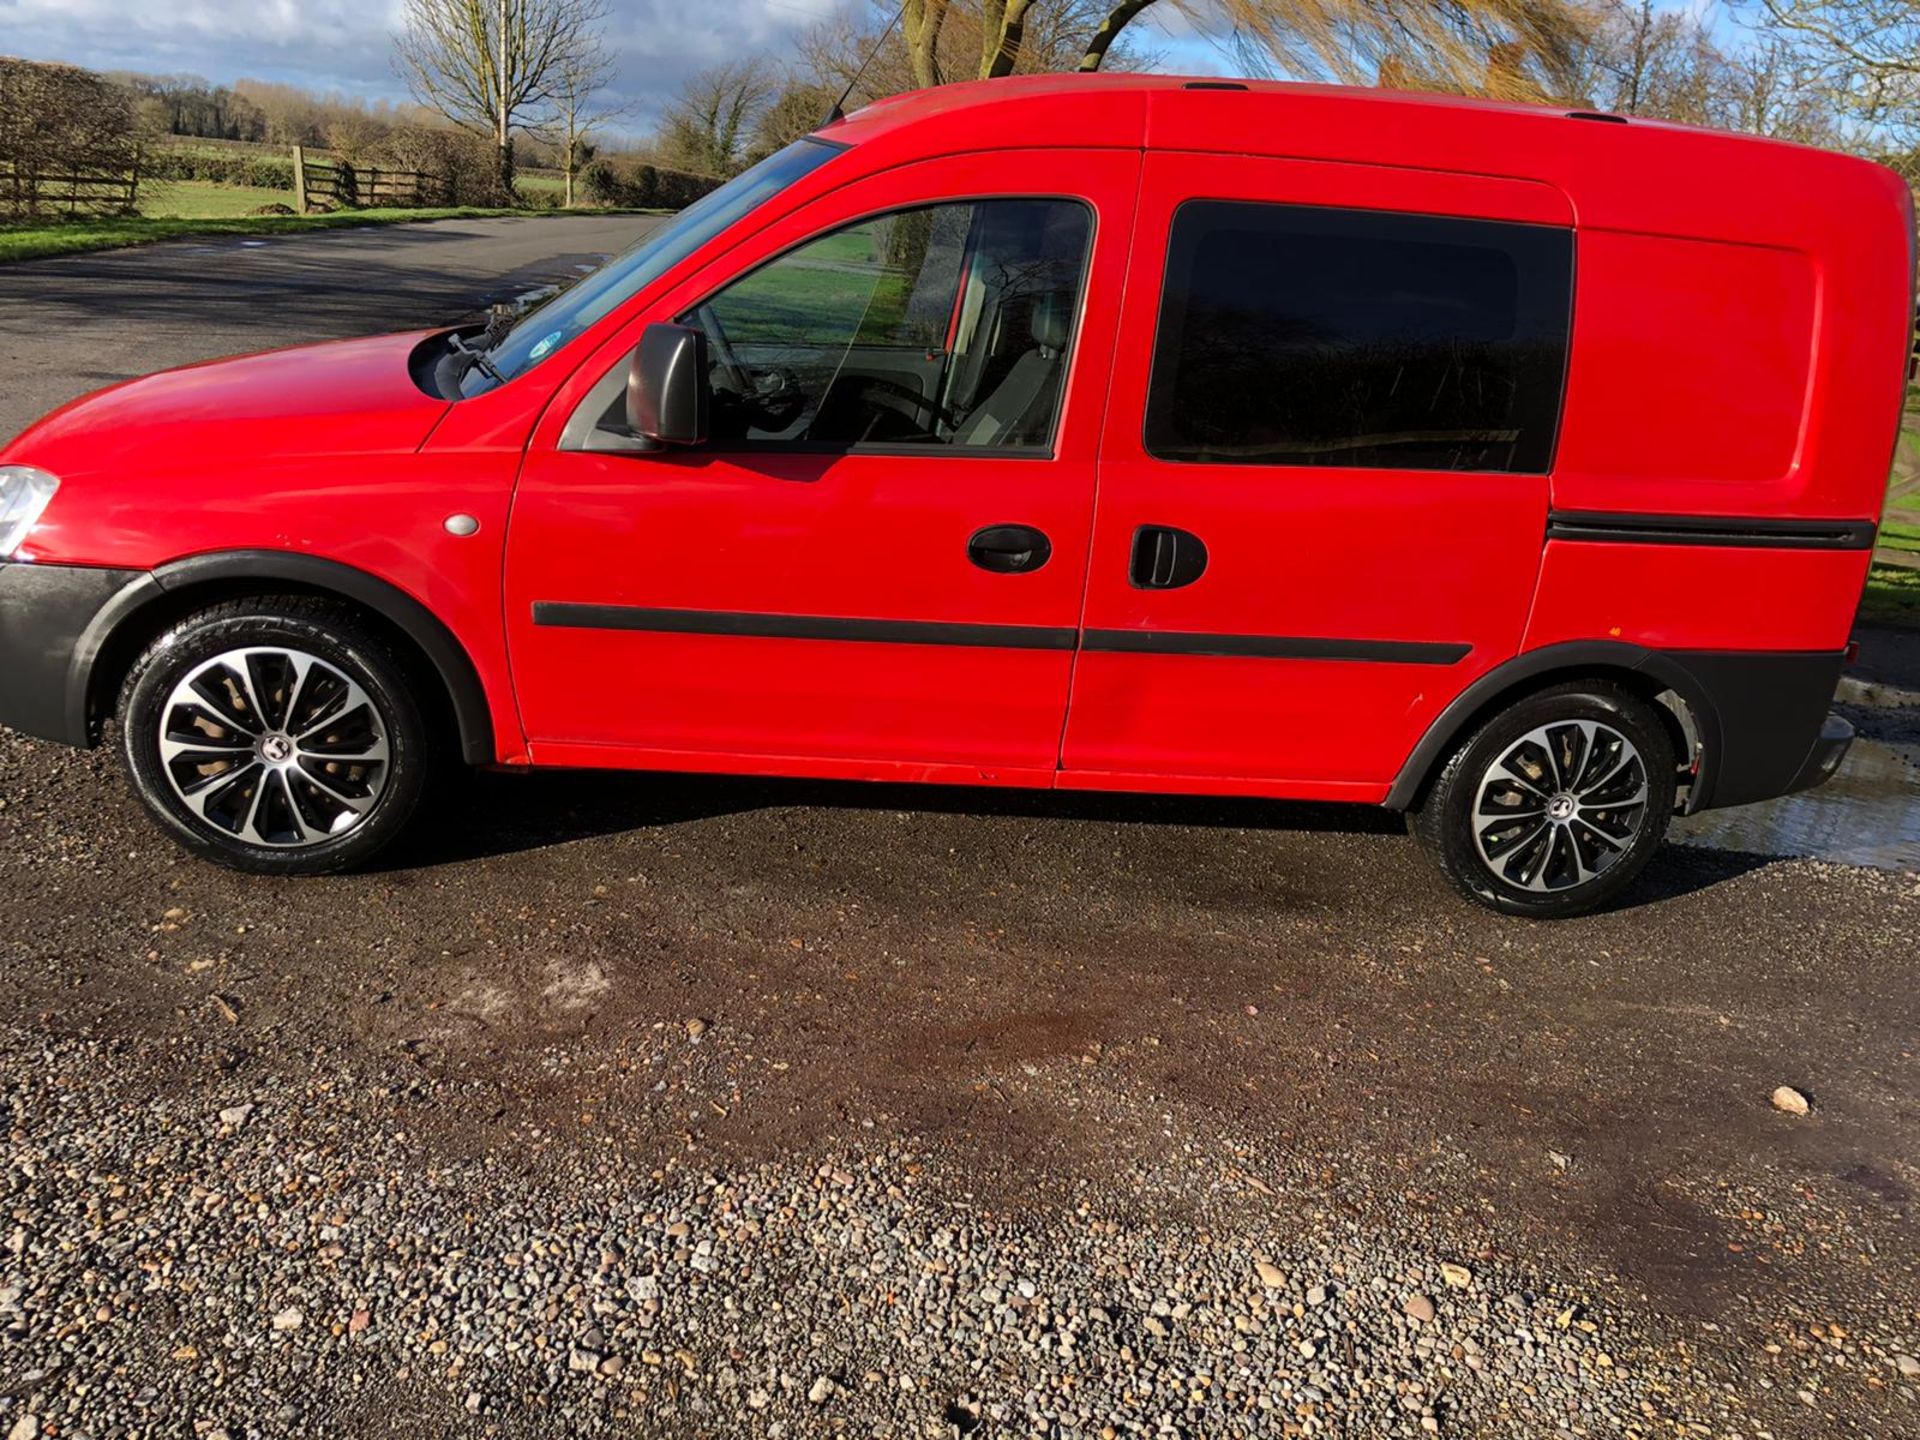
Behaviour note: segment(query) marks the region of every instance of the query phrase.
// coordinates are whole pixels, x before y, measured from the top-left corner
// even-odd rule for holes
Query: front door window
[[[734,282],[680,318],[706,333],[712,367],[711,439],[717,447],[840,450],[897,446],[1049,453],[1063,389],[1069,340],[1079,305],[1091,230],[1089,210],[1077,201],[1023,199],[954,203],[897,211],[861,220],[817,237]]]

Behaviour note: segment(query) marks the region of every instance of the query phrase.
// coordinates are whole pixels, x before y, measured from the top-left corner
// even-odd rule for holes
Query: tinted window
[[[965,448],[1040,449],[1050,444],[1065,377],[1069,334],[1079,303],[1091,226],[1085,205],[1059,200],[994,200],[917,208],[864,219],[815,238],[744,276],[680,318],[706,332],[712,368],[711,436],[718,443],[818,448],[882,445],[936,445]]]
[[[1565,371],[1571,292],[1572,232],[1553,227],[1311,207],[1196,200],[1180,207],[1173,225],[1145,427],[1148,452],[1162,458],[1197,462],[1545,472],[1550,464]]]

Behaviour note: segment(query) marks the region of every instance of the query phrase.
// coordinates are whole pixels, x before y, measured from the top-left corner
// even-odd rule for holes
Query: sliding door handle
[[[1007,524],[986,527],[974,533],[968,543],[968,557],[973,564],[989,572],[1010,574],[1031,572],[1045,566],[1051,554],[1050,540],[1042,531],[1027,525]]]
[[[1209,563],[1206,545],[1193,533],[1172,527],[1145,525],[1135,530],[1129,568],[1129,580],[1134,588],[1147,589],[1179,588],[1191,584],[1201,576]]]

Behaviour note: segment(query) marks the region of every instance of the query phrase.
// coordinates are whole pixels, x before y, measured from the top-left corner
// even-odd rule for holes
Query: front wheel
[[[1611,900],[1633,880],[1662,842],[1672,813],[1676,783],[1674,750],[1667,729],[1648,701],[1602,682],[1575,682],[1538,692],[1484,722],[1453,752],[1410,821],[1410,828],[1441,873],[1458,892],[1494,909],[1537,918],[1558,918],[1583,913]]]
[[[427,768],[428,738],[406,664],[381,634],[349,607],[306,596],[229,602],[184,618],[153,643],[135,663],[122,691],[119,718],[123,753],[137,793],[154,819],[191,852],[232,868],[263,874],[296,875],[343,871],[362,865],[399,833],[419,801]]]

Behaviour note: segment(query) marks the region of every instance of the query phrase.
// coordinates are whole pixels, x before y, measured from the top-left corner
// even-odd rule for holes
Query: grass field
[[[471,208],[358,210],[306,216],[128,217],[43,225],[0,226],[0,263],[132,246],[166,240],[209,235],[276,235],[346,227],[421,221],[518,215],[557,215],[562,211],[523,211]]]
[[[232,218],[246,215],[259,207],[272,204],[291,206],[293,192],[262,187],[227,185],[204,181],[157,181],[143,184],[139,194],[139,207],[143,217],[175,219]]]

